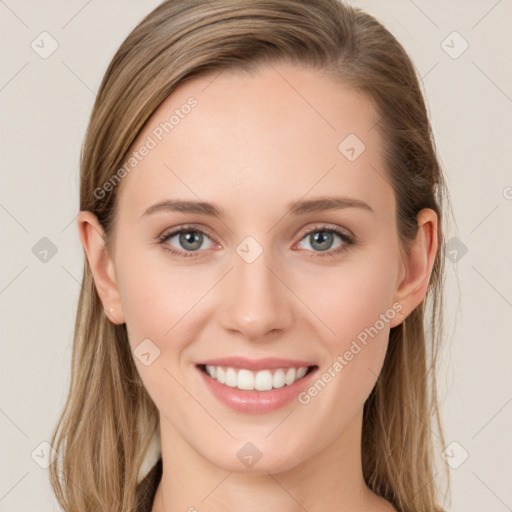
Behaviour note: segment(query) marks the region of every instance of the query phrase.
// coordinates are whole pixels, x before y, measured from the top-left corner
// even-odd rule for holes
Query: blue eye
[[[167,234],[163,235],[160,239],[160,243],[164,245],[164,249],[173,254],[180,257],[193,257],[195,256],[194,252],[198,252],[203,244],[205,237],[210,238],[204,232],[196,228],[183,226]],[[172,247],[164,243],[168,241],[177,236],[177,242],[186,250],[184,251],[177,250]]]
[[[316,253],[311,257],[322,256],[332,256],[343,252],[348,249],[349,246],[355,243],[354,238],[346,233],[340,230],[326,226],[318,226],[306,233],[306,234],[301,240],[306,240],[313,249],[316,247],[320,251],[312,251]],[[341,239],[342,243],[332,250],[332,247],[335,237]]]
[[[322,225],[309,230],[299,241],[307,240],[312,250],[308,251],[313,253],[310,257],[325,256],[332,256],[342,253],[355,243],[355,238],[338,229],[328,226]],[[196,257],[200,251],[206,239],[212,240],[204,231],[193,226],[182,226],[169,233],[166,233],[160,237],[159,241],[166,251],[177,257]],[[183,250],[179,250],[167,243],[177,236],[177,242]],[[332,249],[335,237],[337,237],[343,242],[333,249]]]

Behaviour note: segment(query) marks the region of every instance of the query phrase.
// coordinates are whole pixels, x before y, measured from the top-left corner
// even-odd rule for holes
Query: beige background
[[[48,483],[48,471],[40,466],[48,457],[47,442],[62,406],[69,381],[69,367],[74,319],[83,259],[75,222],[78,206],[78,159],[86,124],[100,80],[115,50],[138,21],[158,4],[158,0],[57,1],[0,0],[2,62],[0,79],[2,182],[0,190],[0,217],[3,245],[0,284],[2,344],[0,363],[0,511],[58,511]],[[512,391],[510,366],[512,361],[512,271],[512,221],[512,70],[510,65],[512,4],[509,0],[450,1],[399,0],[373,1],[351,1],[377,17],[397,36],[411,56],[423,81],[439,152],[451,190],[457,224],[448,235],[453,261],[447,261],[448,283],[447,327],[449,347],[444,355],[441,385],[447,444],[454,442],[446,453],[453,467],[451,511],[470,512],[512,510]],[[48,52],[54,39],[59,48],[43,60],[41,37]],[[469,46],[459,57],[466,41]]]

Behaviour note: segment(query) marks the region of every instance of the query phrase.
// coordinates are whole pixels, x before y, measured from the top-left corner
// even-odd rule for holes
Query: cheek
[[[366,328],[373,326],[377,320],[391,308],[388,316],[393,314],[392,302],[395,291],[396,275],[396,262],[387,250],[376,248],[371,251],[360,251],[342,264],[336,269],[331,268],[322,270],[324,277],[312,276],[310,284],[315,283],[315,287],[310,286],[307,300],[311,307],[330,329],[331,335],[325,339],[332,339],[333,343],[342,343],[355,337]],[[320,290],[317,283],[326,283]]]
[[[309,293],[307,301],[311,308],[322,321],[323,340],[330,359],[324,363],[336,377],[331,379],[358,396],[360,400],[365,399],[371,390],[381,369],[386,353],[391,323],[398,314],[392,306],[396,276],[396,261],[385,251],[376,250],[347,261],[347,265],[341,265],[337,272],[330,269],[324,281],[328,284],[321,293]]]
[[[150,254],[135,250],[130,253],[131,257],[120,262],[116,273],[127,325],[134,344],[138,339],[151,338],[163,341],[170,340],[177,326],[182,327],[182,321],[194,315],[194,308],[211,285],[211,279],[204,279],[199,271],[193,265],[181,267],[168,261],[165,252],[157,249]]]
[[[147,390],[157,405],[164,407],[169,394],[175,397],[182,396],[184,401],[188,398],[178,383],[183,366],[188,364],[187,351],[193,340],[198,338],[202,328],[206,302],[205,297],[218,278],[215,270],[206,266],[188,265],[181,266],[169,261],[164,250],[147,252],[134,248],[130,253],[131,257],[120,262],[116,274],[124,311],[130,346],[138,372]],[[149,352],[150,364],[146,365],[143,357],[138,356]]]
[[[206,281],[197,274],[193,267],[179,267],[168,262],[165,253],[158,256],[158,251],[144,252],[133,248],[129,258],[122,259],[116,267],[116,277],[124,311],[130,346],[136,367],[145,387],[159,409],[168,407],[169,395],[186,401],[187,397],[180,384],[179,367],[181,357],[191,337],[190,329],[196,315],[200,310],[198,302],[211,286],[211,279]]]

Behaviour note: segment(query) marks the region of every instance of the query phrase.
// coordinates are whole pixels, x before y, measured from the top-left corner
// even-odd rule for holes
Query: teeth
[[[280,388],[286,385],[290,385],[301,378],[307,373],[308,367],[304,367],[272,370],[263,370],[255,372],[245,369],[237,369],[230,367],[225,367],[206,365],[206,373],[222,384],[244,390],[250,390],[265,391]]]

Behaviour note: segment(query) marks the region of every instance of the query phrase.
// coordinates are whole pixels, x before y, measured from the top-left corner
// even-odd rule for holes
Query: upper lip
[[[255,371],[267,369],[294,368],[317,366],[311,362],[288,359],[268,357],[267,358],[253,359],[241,356],[233,356],[231,357],[227,357],[211,359],[198,362],[197,365],[206,365],[227,367],[231,367],[241,369],[241,368]]]

